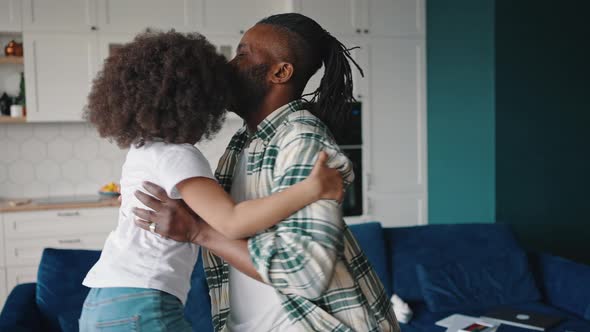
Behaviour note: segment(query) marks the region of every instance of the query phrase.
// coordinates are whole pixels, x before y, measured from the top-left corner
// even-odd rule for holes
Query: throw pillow
[[[529,268],[525,253],[517,253],[498,258],[490,259],[482,258],[478,260],[449,263],[439,266],[429,266],[418,264],[416,270],[424,298],[429,310],[433,312],[442,312],[484,309],[501,305],[531,302],[541,298]]]
[[[540,262],[540,273],[545,295],[549,303],[555,306],[576,314],[590,321],[590,288],[589,284],[590,278],[590,267],[564,258],[547,254],[543,254],[539,256]]]
[[[480,257],[502,257],[507,254],[523,251],[518,245],[512,233],[507,225],[498,223],[492,224],[463,224],[433,225],[393,228],[385,228],[388,246],[387,250],[391,266],[393,285],[393,292],[408,302],[424,302],[416,272],[416,264],[422,264],[426,266],[456,262],[467,262]]]

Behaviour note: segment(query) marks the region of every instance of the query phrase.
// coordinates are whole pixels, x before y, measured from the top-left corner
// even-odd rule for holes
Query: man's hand
[[[150,223],[155,223],[155,232],[164,237],[172,239],[181,242],[190,242],[198,244],[199,234],[203,221],[181,200],[172,199],[168,197],[164,189],[150,182],[144,182],[143,187],[151,196],[141,191],[135,191],[135,197],[153,211],[139,208],[134,208],[133,212],[137,216],[135,223],[139,227],[149,231]]]
[[[149,231],[150,223],[156,223],[155,232],[165,237],[182,242],[191,242],[205,247],[245,274],[259,281],[264,282],[251,261],[246,240],[229,240],[209,226],[200,218],[181,200],[170,199],[162,188],[152,183],[145,182],[142,187],[154,197],[140,191],[135,191],[135,196],[144,204],[153,211],[135,208],[134,212],[137,217],[135,222],[137,226]]]

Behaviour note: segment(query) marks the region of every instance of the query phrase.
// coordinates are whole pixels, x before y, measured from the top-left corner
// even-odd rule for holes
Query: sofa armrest
[[[546,301],[550,304],[578,315],[590,321],[590,266],[585,265],[560,257],[547,254],[540,254],[533,257],[536,271],[538,285],[541,289]]]
[[[0,331],[42,331],[41,316],[36,304],[36,283],[19,284],[12,290],[7,299],[0,315]]]

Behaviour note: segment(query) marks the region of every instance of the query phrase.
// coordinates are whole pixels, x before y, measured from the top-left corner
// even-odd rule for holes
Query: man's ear
[[[294,68],[292,64],[287,62],[281,62],[273,66],[271,73],[271,78],[270,79],[272,83],[279,84],[283,84],[289,81],[292,77],[294,73]]]

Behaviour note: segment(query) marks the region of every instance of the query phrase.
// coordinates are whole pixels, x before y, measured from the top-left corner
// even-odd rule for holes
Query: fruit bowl
[[[118,192],[102,191],[98,191],[99,194],[105,196],[115,197],[120,195],[120,193]]]
[[[115,197],[120,195],[120,186],[113,182],[111,182],[107,184],[103,186],[102,186],[98,192],[100,195],[109,196]]]

